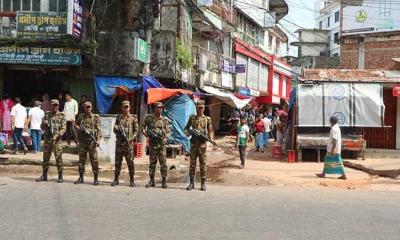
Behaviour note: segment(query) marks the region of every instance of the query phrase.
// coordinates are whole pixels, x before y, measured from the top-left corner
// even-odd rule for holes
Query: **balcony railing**
[[[205,7],[210,10],[236,28],[237,24],[237,11],[231,6],[227,3],[223,2],[223,0],[214,0],[211,2],[213,3],[208,6],[199,4],[197,0],[196,0],[197,4],[201,7]]]

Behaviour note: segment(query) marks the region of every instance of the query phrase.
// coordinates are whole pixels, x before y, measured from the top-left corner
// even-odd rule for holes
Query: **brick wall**
[[[368,69],[378,69],[376,68],[393,70],[396,69],[400,69],[400,64],[394,61],[392,58],[400,58],[400,39],[387,37],[388,38],[381,38],[365,39],[365,68]],[[343,39],[341,45],[341,55],[340,64],[342,68],[354,69],[358,68],[359,46],[358,40],[350,39]]]

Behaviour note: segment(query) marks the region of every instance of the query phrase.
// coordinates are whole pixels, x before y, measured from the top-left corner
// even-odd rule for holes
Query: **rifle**
[[[149,134],[147,135],[155,139],[160,142],[161,142],[169,147],[171,146],[158,134],[157,134],[153,131],[149,129],[146,129],[146,133]]]
[[[125,129],[120,125],[122,124],[118,124],[118,129],[121,134],[122,139],[124,143],[128,146],[128,149],[130,153],[134,154],[133,148],[132,147],[126,134]]]
[[[189,128],[188,131],[190,134],[196,137],[209,142],[213,144],[213,146],[218,147],[219,149],[219,147],[216,142],[210,139],[210,138],[199,131],[194,129]]]
[[[50,118],[48,121],[49,134],[51,137],[52,138],[54,134],[53,122]]]
[[[102,150],[99,145],[99,144],[95,138],[82,123],[79,126],[82,131],[88,136],[89,136],[91,140],[95,143],[96,143],[97,147],[102,151]]]

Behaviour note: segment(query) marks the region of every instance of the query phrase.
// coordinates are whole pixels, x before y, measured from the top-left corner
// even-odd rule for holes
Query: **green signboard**
[[[142,39],[138,38],[135,38],[134,45],[134,60],[140,61],[144,63],[148,63],[149,61],[149,47],[147,42]]]
[[[34,40],[41,39],[45,40],[48,39],[57,39],[66,35],[67,33],[67,13],[63,12],[31,12],[17,11],[17,38],[22,39]]]
[[[0,63],[15,64],[27,64],[50,65],[81,65],[81,53],[80,49],[62,48],[31,47],[25,47],[8,46],[4,47],[0,47]]]

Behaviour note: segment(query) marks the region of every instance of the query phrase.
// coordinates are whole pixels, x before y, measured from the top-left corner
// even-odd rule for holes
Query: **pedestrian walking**
[[[52,108],[50,99],[48,94],[46,92],[44,95],[43,93],[42,99],[42,103],[41,108],[45,113],[51,111]]]
[[[122,114],[118,114],[113,130],[116,135],[116,142],[115,163],[115,167],[114,180],[110,186],[115,186],[119,185],[119,179],[123,158],[124,156],[127,163],[128,168],[129,172],[130,182],[130,187],[135,187],[134,176],[135,173],[134,162],[133,143],[137,136],[138,132],[138,121],[137,116],[130,113],[130,105],[129,101],[122,101]]]
[[[21,105],[21,101],[19,97],[15,99],[16,105],[12,106],[11,113],[11,119],[13,131],[14,148],[14,152],[12,153],[16,154],[18,150],[18,143],[20,144],[23,149],[25,155],[28,151],[28,150],[25,144],[24,139],[22,135],[23,132],[27,127],[26,123],[27,119],[27,111],[25,107]]]
[[[238,148],[239,152],[240,159],[241,163],[239,166],[240,169],[243,169],[245,165],[245,157],[247,144],[250,134],[250,130],[247,124],[246,125],[246,120],[243,116],[240,120],[240,125],[238,126],[238,130],[236,140],[236,147]]]
[[[62,112],[63,112],[65,105],[65,101],[66,103],[65,97],[63,92],[61,92],[58,94],[59,106],[59,111]]]
[[[271,125],[272,125],[271,121],[266,113],[263,119],[264,126],[263,139],[263,144],[264,148],[267,148],[269,142],[269,138],[271,130]]]
[[[282,145],[284,141],[285,128],[286,118],[285,116],[281,116],[277,118],[276,125],[276,135],[277,139],[276,143],[279,145]]]
[[[5,93],[3,98],[4,99],[0,101],[0,113],[1,129],[3,133],[7,133],[8,136],[11,136],[12,128],[11,114],[11,110],[12,108],[15,104],[7,93]]]
[[[62,152],[61,139],[64,134],[66,130],[66,122],[65,117],[63,113],[59,111],[59,101],[56,99],[51,100],[52,108],[50,112],[45,113],[41,126],[44,131],[43,161],[42,166],[43,171],[42,176],[35,180],[38,182],[43,181],[47,181],[47,177],[49,166],[51,154],[54,153],[56,163],[58,172],[58,178],[57,182],[62,184],[63,180],[63,167]]]
[[[84,113],[84,103],[88,101],[87,96],[88,95],[81,95],[79,103],[79,113]]]
[[[167,188],[167,175],[166,152],[166,147],[170,131],[169,123],[167,119],[161,115],[163,110],[163,105],[161,102],[157,102],[153,105],[155,106],[155,110],[154,114],[148,115],[142,125],[142,131],[145,136],[149,137],[149,152],[150,158],[149,173],[149,181],[146,188],[155,187],[155,180],[154,180],[156,168],[157,160],[160,165],[160,171],[162,179],[162,188]]]
[[[74,125],[75,119],[79,109],[78,104],[76,100],[72,98],[72,96],[70,92],[66,92],[66,101],[65,103],[63,112],[64,112],[67,123],[66,138],[67,144],[69,147],[71,143],[71,139],[73,139],[76,145],[78,145],[78,142],[76,134],[74,130]]]
[[[185,134],[188,136],[192,136],[190,142],[191,142],[190,153],[190,169],[189,171],[190,183],[187,188],[188,191],[194,189],[194,183],[196,168],[196,162],[199,157],[200,172],[201,176],[201,190],[206,192],[206,185],[205,185],[207,174],[206,162],[207,158],[206,152],[207,150],[207,141],[199,136],[192,135],[189,130],[190,129],[197,131],[206,136],[212,141],[214,136],[211,118],[204,114],[205,104],[205,100],[198,100],[197,105],[197,115],[192,115],[189,119],[185,127]]]
[[[263,145],[264,147],[264,144],[263,135],[265,131],[263,119],[263,115],[261,114],[259,114],[254,126],[254,130],[256,139],[255,143],[256,145],[256,151],[259,151],[264,152]]]
[[[34,102],[34,106],[33,108],[29,110],[28,117],[27,125],[30,125],[30,130],[32,139],[33,149],[33,153],[39,152],[41,151],[41,147],[42,131],[41,129],[42,121],[45,115],[44,111],[41,108],[41,103],[40,101],[36,101]]]
[[[341,156],[341,146],[342,142],[341,137],[341,131],[336,117],[332,116],[329,121],[330,121],[331,127],[328,145],[327,146],[327,153],[325,157],[324,166],[323,172],[315,175],[320,178],[324,178],[326,174],[341,174],[340,179],[346,180],[347,178],[344,169],[343,162]]]
[[[84,183],[85,164],[88,152],[90,160],[94,177],[93,185],[98,185],[98,170],[99,172],[98,163],[98,157],[97,148],[99,145],[99,141],[101,137],[101,130],[100,119],[99,115],[92,113],[92,103],[88,101],[84,104],[85,110],[85,114],[79,114],[75,122],[75,128],[78,134],[79,148],[79,178],[73,183],[76,184]]]

